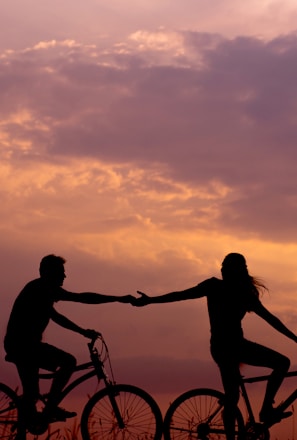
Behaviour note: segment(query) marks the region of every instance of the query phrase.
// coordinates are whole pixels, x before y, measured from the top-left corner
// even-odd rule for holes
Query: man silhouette
[[[39,395],[39,382],[38,373],[40,368],[56,372],[43,413],[50,420],[64,420],[69,417],[75,416],[76,412],[70,412],[58,406],[62,389],[63,389],[76,367],[76,360],[74,356],[54,346],[41,341],[43,334],[50,320],[65,328],[81,334],[87,338],[91,338],[96,335],[96,331],[82,328],[55,310],[54,304],[60,301],[69,301],[90,304],[98,304],[114,302],[131,303],[134,299],[133,295],[115,296],[88,292],[80,293],[72,293],[62,288],[63,283],[66,276],[64,266],[66,259],[52,254],[46,256],[41,260],[39,269],[40,277],[26,284],[15,300],[10,316],[4,341],[5,350],[7,354],[6,359],[15,363],[23,387],[23,416],[27,424],[35,421],[38,415],[36,405]]]

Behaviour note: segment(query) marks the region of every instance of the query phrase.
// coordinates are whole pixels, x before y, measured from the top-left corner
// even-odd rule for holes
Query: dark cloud
[[[263,238],[268,240],[272,237],[280,241],[288,241],[295,242],[297,237],[296,224],[297,219],[296,200],[296,194],[289,194],[295,185],[295,177],[289,175],[291,166],[288,166],[288,175],[287,182],[283,182],[283,176],[278,181],[278,176],[273,174],[275,170],[271,169],[272,176],[275,176],[275,183],[270,185],[264,184],[262,188],[250,188],[249,192],[245,195],[232,202],[222,205],[221,213],[218,221],[226,226],[230,233],[238,233],[242,236],[244,229],[246,237]],[[290,184],[287,183],[291,180]]]
[[[56,154],[89,155],[112,160],[155,160],[168,163],[180,178],[205,179],[213,169],[213,175],[228,181],[228,170],[237,165],[242,169],[242,179],[251,177],[249,170],[240,166],[241,162],[254,159],[253,168],[259,163],[265,164],[263,152],[273,154],[278,147],[281,137],[287,143],[282,146],[284,152],[293,154],[292,147],[297,139],[293,124],[296,90],[295,84],[297,39],[293,36],[280,38],[267,43],[252,38],[220,39],[216,36],[195,34],[191,33],[185,37],[185,51],[189,48],[188,65],[183,67],[153,65],[149,54],[119,55],[114,54],[109,58],[117,60],[117,66],[105,65],[110,59],[98,53],[93,59],[89,52],[85,53],[83,47],[59,47],[36,50],[15,58],[7,65],[3,64],[1,83],[6,92],[7,100],[2,101],[2,109],[7,112],[6,105],[18,99],[18,104],[28,107],[40,117],[54,119],[55,124],[51,125],[53,139],[47,146],[49,151]],[[195,175],[191,165],[193,161],[204,173]],[[214,47],[209,48],[209,41],[213,41]],[[203,60],[197,67],[197,59]]]

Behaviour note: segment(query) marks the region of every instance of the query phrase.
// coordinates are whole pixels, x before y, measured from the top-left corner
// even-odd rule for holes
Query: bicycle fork
[[[104,363],[98,360],[97,351],[98,350],[94,350],[92,353],[92,360],[96,370],[97,374],[98,380],[103,379],[105,386],[108,391],[108,395],[111,405],[114,414],[118,424],[119,429],[124,429],[125,425],[123,418],[120,412],[119,407],[116,400],[116,393],[113,386],[115,384],[111,381],[110,381],[104,367]]]
[[[116,394],[112,386],[109,386],[109,392],[108,394],[112,408],[113,411],[119,427],[119,429],[123,429],[125,428],[125,424],[117,403],[115,398]]]

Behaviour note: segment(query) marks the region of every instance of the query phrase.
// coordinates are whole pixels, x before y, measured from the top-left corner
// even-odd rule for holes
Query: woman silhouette
[[[138,291],[141,296],[134,305],[141,306],[153,303],[164,303],[206,297],[209,315],[211,335],[210,344],[211,354],[220,371],[226,398],[225,402],[224,421],[227,440],[235,440],[235,412],[239,397],[240,363],[271,368],[272,372],[267,383],[263,404],[260,413],[260,421],[269,423],[290,416],[292,412],[280,413],[273,406],[274,398],[290,366],[290,360],[285,356],[271,349],[250,341],[244,338],[241,322],[247,312],[254,312],[279,332],[296,342],[297,336],[292,332],[275,316],[266,309],[259,299],[259,291],[266,289],[265,285],[249,274],[244,256],[238,253],[230,253],[223,260],[221,269],[222,279],[213,277],[204,281],[193,287],[182,291],[168,293],[163,295],[152,297]]]

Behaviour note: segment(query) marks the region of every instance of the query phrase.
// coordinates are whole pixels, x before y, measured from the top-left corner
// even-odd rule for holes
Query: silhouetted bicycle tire
[[[160,440],[162,435],[163,423],[161,411],[153,398],[143,390],[131,385],[120,384],[98,391],[88,402],[83,411],[81,421],[81,429],[83,440],[143,440],[147,439],[154,440]],[[111,405],[110,397],[108,395],[112,392],[124,423],[124,428],[119,426]]]
[[[165,414],[164,423],[164,436],[165,440],[186,440],[190,439],[209,440],[225,440],[226,436],[223,422],[224,394],[216,390],[203,388],[188,391],[179,396],[170,406]],[[242,440],[244,437],[244,423],[242,415],[239,408],[236,415],[236,440]]]
[[[7,439],[12,440],[16,437],[17,433],[18,421],[18,398],[15,392],[11,388],[4,384],[0,382],[0,440],[5,440]]]

